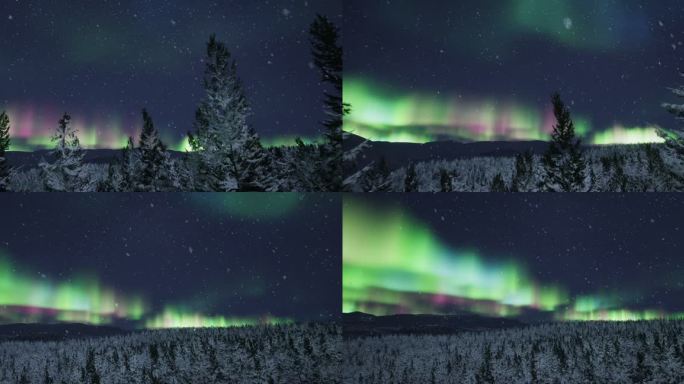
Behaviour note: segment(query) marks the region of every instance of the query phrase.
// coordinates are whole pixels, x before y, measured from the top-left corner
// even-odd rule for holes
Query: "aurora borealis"
[[[343,212],[343,312],[361,311],[378,315],[397,313],[450,313],[467,312],[493,316],[513,316],[550,320],[632,320],[682,317],[684,308],[678,298],[684,290],[682,280],[684,269],[678,257],[679,244],[677,218],[683,207],[673,196],[644,199],[639,196],[620,196],[608,201],[600,197],[512,196],[459,196],[405,194],[376,197],[345,197]]]
[[[295,136],[312,142],[321,136],[320,123],[325,117],[321,103],[323,90],[317,70],[311,63],[308,28],[317,13],[328,15],[333,20],[340,22],[341,6],[338,1],[326,0],[314,2],[245,2],[231,0],[207,3],[172,1],[157,3],[133,1],[102,2],[76,1],[63,4],[29,0],[0,3],[0,52],[0,110],[7,110],[11,119],[12,150],[28,151],[51,146],[50,139],[62,114],[67,111],[73,118],[84,148],[122,148],[129,135],[137,136],[142,124],[140,113],[144,107],[149,110],[165,143],[170,149],[185,150],[185,136],[193,127],[195,110],[204,93],[201,81],[206,42],[212,33],[225,42],[233,54],[253,112],[249,120],[268,146],[294,143]]]
[[[74,321],[95,324],[110,323],[117,319],[140,320],[145,313],[145,304],[139,296],[123,297],[109,288],[101,286],[96,278],[87,276],[74,278],[61,282],[49,282],[43,274],[32,275],[21,273],[8,258],[3,255],[0,259],[0,321],[26,321],[33,322],[52,317],[60,321]]]
[[[10,132],[12,139],[10,150],[15,151],[29,151],[37,149],[48,149],[54,146],[51,140],[56,124],[62,113],[56,107],[27,105],[18,107],[10,106],[7,111],[11,123]],[[85,116],[75,115],[72,124],[77,131],[81,145],[85,148],[93,149],[98,148],[118,149],[127,146],[129,134],[137,141],[142,122],[135,120],[124,121],[121,117],[102,113],[102,115]],[[167,135],[163,139],[173,150],[182,151],[190,150],[186,138],[173,138]],[[104,120],[101,116],[109,116],[109,120]]]
[[[210,327],[224,327],[249,326],[263,324],[280,324],[292,322],[288,319],[273,318],[269,316],[255,317],[236,317],[214,316],[207,316],[197,313],[191,313],[171,307],[166,307],[162,313],[146,321],[145,327],[149,329],[172,328],[187,328]]]
[[[344,91],[345,101],[354,106],[350,115],[345,118],[345,130],[375,141],[423,143],[443,139],[455,139],[479,141],[508,140],[548,140],[555,120],[550,105],[542,110],[518,105],[514,102],[502,103],[495,100],[465,100],[461,97],[440,97],[421,95],[390,96],[397,94],[368,84],[362,80],[346,77]],[[656,143],[665,141],[656,132],[657,126],[643,127],[624,127],[618,124],[608,129],[602,130],[593,129],[589,121],[581,116],[574,116],[576,133],[592,144],[621,144]]]
[[[429,295],[428,304],[438,308],[444,306],[464,306],[473,311],[504,316],[517,313],[519,306],[550,310],[566,302],[565,294],[555,287],[543,287],[530,280],[523,268],[515,262],[489,263],[474,250],[448,250],[424,227],[397,211],[376,217],[369,208],[354,202],[345,205],[343,233],[344,270],[343,275],[344,297],[344,311],[375,311],[394,310],[413,312],[413,304],[421,305],[418,299],[416,303],[406,302],[406,293],[418,293]],[[367,228],[381,227],[380,233]]]
[[[339,314],[340,298],[339,236],[341,223],[339,198],[335,196],[286,194],[112,194],[68,195],[58,200],[39,194],[9,195],[0,202],[0,210],[17,219],[0,223],[3,241],[0,245],[0,323],[27,322],[76,322],[92,324],[108,324],[129,328],[222,327],[330,319]],[[249,206],[275,210],[271,216],[256,212],[251,216]]]
[[[10,119],[11,151],[32,151],[38,149],[51,149],[54,145],[51,139],[61,114],[57,108],[49,106],[8,106],[7,112]],[[90,149],[116,149],[125,148],[130,134],[137,143],[142,125],[142,120],[138,117],[124,119],[120,116],[114,116],[109,113],[102,112],[91,114],[78,114],[73,116],[72,124],[76,130],[82,147]],[[162,141],[173,150],[183,152],[191,150],[187,136],[177,136],[169,135],[167,131],[162,131]],[[261,142],[264,147],[289,146],[295,145],[297,136],[288,135],[269,137],[262,137]],[[318,142],[318,137],[301,138],[306,143]],[[106,121],[103,116],[107,117]]]
[[[634,0],[593,2],[564,0],[436,1],[429,7],[418,1],[390,2],[370,2],[352,0],[344,3],[346,52],[344,98],[351,106],[351,114],[346,117],[344,129],[372,140],[421,143],[445,139],[486,141],[499,140],[547,140],[552,121],[549,99],[551,93],[558,91],[571,109],[578,134],[589,144],[629,144],[661,141],[654,129],[678,124],[659,106],[670,97],[667,88],[678,85],[682,62],[684,14],[681,4],[673,0],[651,3]]]

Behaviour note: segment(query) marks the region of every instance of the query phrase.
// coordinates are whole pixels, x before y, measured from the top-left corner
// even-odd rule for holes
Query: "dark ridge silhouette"
[[[130,332],[119,328],[111,326],[99,326],[76,323],[17,323],[0,325],[0,342],[5,341],[57,341],[71,339],[102,337],[120,335],[125,334]]]
[[[33,168],[37,168],[41,159],[51,159],[50,150],[38,150],[31,152],[13,151],[5,153],[9,163],[14,167]],[[83,151],[85,154],[84,163],[103,164],[112,164],[117,160],[121,160],[121,149],[84,149]],[[172,158],[179,158],[185,154],[185,152],[166,150]]]
[[[392,170],[407,166],[412,163],[440,160],[447,160],[464,159],[476,157],[513,157],[528,150],[537,155],[543,155],[550,143],[546,141],[479,141],[475,142],[442,140],[423,144],[374,141],[369,141],[370,147],[364,150],[359,166],[363,166],[373,161],[379,161],[383,156],[390,170]],[[347,151],[351,150],[366,140],[359,136],[346,132],[342,150]],[[586,149],[594,145],[584,145]]]
[[[395,334],[415,335],[422,334],[437,335],[510,328],[525,326],[527,324],[515,319],[483,316],[467,313],[447,315],[417,314],[401,314],[382,316],[376,316],[360,312],[343,313],[343,334],[345,338],[376,336]]]
[[[396,169],[407,165],[411,162],[415,163],[436,160],[452,160],[461,158],[484,157],[511,157],[529,150],[536,154],[543,154],[548,146],[548,142],[542,141],[493,141],[471,142],[449,141],[438,141],[422,144],[372,141],[369,148],[364,151],[364,158],[368,161],[378,161],[383,155],[390,169]],[[351,134],[346,134],[343,146],[343,151],[349,151],[364,141],[362,137]]]

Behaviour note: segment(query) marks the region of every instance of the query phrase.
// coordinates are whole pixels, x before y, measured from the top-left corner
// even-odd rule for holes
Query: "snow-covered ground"
[[[180,383],[339,383],[341,330],[338,325],[311,323],[305,324],[213,329],[181,329],[149,331],[121,336],[54,342],[0,342],[0,383],[108,384],[159,383],[169,384]]]
[[[638,322],[597,322],[557,323],[521,328],[448,336],[388,336],[345,340],[343,349],[344,359],[343,367],[344,383],[456,383],[460,384],[483,383],[654,383],[684,383],[684,320]]]

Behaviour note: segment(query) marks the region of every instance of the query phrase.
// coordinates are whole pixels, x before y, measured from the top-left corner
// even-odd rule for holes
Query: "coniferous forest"
[[[118,384],[339,383],[342,335],[339,317],[340,246],[335,245],[340,226],[339,199],[321,194],[207,193],[125,193],[63,194],[59,200],[49,193],[6,194],[0,205],[9,217],[29,216],[0,247],[0,384]],[[10,228],[0,224],[0,233]]]
[[[344,123],[343,190],[353,192],[681,192],[684,188],[682,77],[682,5],[673,0],[636,5],[626,1],[600,5],[569,1],[509,0],[484,5],[475,1],[463,1],[456,4],[443,0],[428,8],[413,0],[399,5],[365,3],[360,0],[347,0],[346,11],[354,17],[345,18],[345,101],[351,107]]]
[[[273,383],[297,382],[302,383],[340,383],[338,370],[339,364],[340,329],[336,325],[311,323],[298,325],[282,325],[209,329],[182,329],[147,331],[120,336],[49,342],[0,342],[0,383],[82,383],[86,384],[127,383]]]
[[[684,384],[684,134],[684,0],[61,0],[0,0],[0,384]]]
[[[676,383],[684,381],[684,331],[682,321],[649,321],[620,323],[602,322],[555,323],[524,328],[445,336],[388,336],[352,339],[344,343],[344,383],[464,383],[468,384],[505,383]]]
[[[411,162],[407,165],[390,169],[384,157],[373,160],[372,148],[378,144],[356,138],[348,139],[355,144],[344,153],[345,190],[356,192],[628,192],[674,192],[684,190],[684,170],[682,154],[682,128],[659,129],[658,133],[665,143],[622,144],[594,146],[585,146],[577,135],[569,109],[557,93],[551,99],[555,122],[548,143],[521,144],[533,147],[523,151],[514,148],[503,155],[487,155],[499,151],[495,144],[482,153],[474,156],[463,155],[456,159],[438,159],[426,161]],[[682,116],[683,105],[664,103],[664,108],[678,119]],[[675,95],[681,97],[682,87],[671,90]]]
[[[322,124],[323,135],[319,142],[307,144],[297,138],[295,146],[263,147],[259,134],[250,124],[251,108],[235,61],[227,45],[212,35],[207,42],[203,83],[205,94],[196,111],[193,129],[188,130],[187,139],[190,147],[183,153],[171,151],[161,139],[161,133],[155,125],[152,111],[142,110],[139,137],[129,137],[128,143],[116,158],[103,162],[89,162],[85,159],[87,150],[82,147],[69,114],[65,113],[55,126],[52,142],[54,146],[48,155],[41,159],[37,167],[13,166],[7,155],[12,139],[9,133],[12,124],[6,112],[0,112],[0,190],[22,192],[54,191],[59,192],[126,192],[203,191],[226,192],[339,191],[341,187],[342,116],[344,112],[342,100],[342,50],[339,29],[327,17],[318,15],[309,29],[312,62],[326,90],[323,95],[320,116],[326,116]]]

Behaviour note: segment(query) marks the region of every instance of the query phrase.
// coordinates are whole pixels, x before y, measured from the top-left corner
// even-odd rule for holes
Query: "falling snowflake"
[[[286,17],[289,17],[291,13],[291,11],[289,9],[285,8],[283,9],[282,10],[282,15]]]
[[[563,24],[566,29],[569,30],[573,27],[573,22],[571,18],[567,17],[566,16],[563,20]]]

